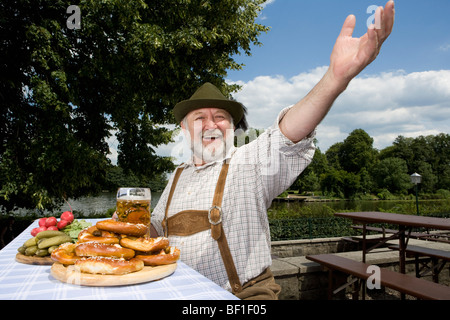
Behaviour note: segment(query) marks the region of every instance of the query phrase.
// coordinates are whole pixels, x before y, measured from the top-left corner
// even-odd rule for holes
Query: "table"
[[[366,243],[366,225],[372,223],[384,223],[398,225],[399,231],[388,238],[386,240],[397,238],[399,239],[399,265],[401,273],[405,273],[405,250],[409,239],[409,235],[412,227],[421,227],[431,229],[446,230],[450,230],[450,219],[422,216],[418,216],[381,212],[348,212],[344,213],[335,213],[335,216],[352,219],[354,223],[361,223],[363,226],[363,262],[365,262],[365,257],[367,252]],[[408,236],[405,235],[408,228]]]
[[[384,223],[398,225],[398,232],[389,237],[385,238],[383,242],[397,238],[399,239],[399,268],[401,273],[405,274],[406,258],[406,249],[411,231],[412,227],[418,227],[441,230],[450,230],[450,219],[430,217],[399,214],[383,212],[348,212],[344,213],[335,213],[335,217],[340,217],[352,219],[354,223],[362,224],[363,228],[363,240],[362,261],[365,262],[367,252],[377,246],[367,249],[366,238],[366,230],[367,224],[374,223]],[[408,235],[406,237],[406,231],[408,231]],[[402,299],[404,299],[404,294],[402,294]],[[363,290],[363,297],[365,292]]]
[[[0,251],[0,299],[4,300],[8,299],[31,300],[43,299],[48,300],[72,299],[89,300],[177,300],[238,300],[233,294],[225,290],[199,273],[180,261],[174,273],[166,278],[156,281],[133,285],[112,287],[94,287],[74,285],[60,282],[50,274],[50,266],[29,265],[16,262],[15,257],[18,249],[27,239],[31,238],[30,231],[39,224],[36,220],[16,238]],[[85,219],[94,224],[98,219]]]

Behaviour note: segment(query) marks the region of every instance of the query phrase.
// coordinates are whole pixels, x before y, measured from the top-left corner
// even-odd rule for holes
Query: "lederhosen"
[[[166,237],[170,235],[187,236],[210,229],[212,238],[217,241],[220,252],[227,274],[228,278],[233,294],[242,299],[277,299],[280,291],[280,286],[276,284],[272,273],[268,267],[263,273],[247,282],[244,286],[241,285],[222,225],[222,201],[229,164],[224,161],[216,186],[211,208],[208,210],[184,210],[168,218],[168,210],[179,178],[184,167],[179,167],[176,171],[169,194],[165,211],[165,216],[162,222],[162,226]]]
[[[210,229],[212,238],[217,241],[222,259],[223,260],[232,291],[235,294],[241,292],[242,288],[228,244],[222,225],[222,210],[221,206],[226,178],[228,172],[229,164],[224,161],[217,183],[211,208],[208,210],[184,210],[168,218],[168,210],[179,178],[184,167],[179,167],[176,171],[172,184],[166,205],[165,216],[162,222],[166,238],[170,235],[186,236]]]

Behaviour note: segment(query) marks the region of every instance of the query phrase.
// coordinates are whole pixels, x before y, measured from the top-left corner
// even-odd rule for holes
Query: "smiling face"
[[[233,144],[234,136],[234,127],[231,116],[226,110],[215,108],[204,108],[195,110],[187,114],[181,125],[183,131],[189,142],[194,158],[195,165],[202,165],[206,163],[222,159],[225,157],[228,150]]]

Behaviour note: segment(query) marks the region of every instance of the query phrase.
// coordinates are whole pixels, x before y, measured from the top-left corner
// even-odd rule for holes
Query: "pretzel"
[[[142,237],[138,238],[132,237],[122,237],[120,240],[120,245],[124,247],[132,249],[138,251],[145,252],[158,251],[166,248],[169,244],[169,240],[164,237],[152,238]]]
[[[98,256],[120,258],[129,259],[133,258],[135,254],[134,250],[128,248],[124,248],[117,244],[108,244],[92,242],[86,242],[77,245],[75,249],[76,255],[82,257],[94,257]]]
[[[99,243],[112,244],[117,244],[119,243],[119,239],[114,233],[106,231],[99,230],[96,226],[92,226],[88,228],[81,231],[78,236],[78,242],[89,242],[94,241]]]
[[[129,260],[113,258],[109,257],[88,257],[76,261],[75,265],[75,269],[80,272],[94,274],[121,275],[142,270],[144,267],[143,261],[135,258]]]
[[[166,247],[168,248],[164,249],[157,253],[147,254],[142,254],[136,255],[136,258],[142,260],[146,266],[152,266],[165,265],[174,263],[179,259],[180,255],[180,251],[178,248],[174,247]]]
[[[122,234],[139,237],[145,235],[148,231],[148,227],[143,224],[137,224],[117,221],[110,219],[107,220],[99,221],[96,223],[96,227],[101,230]]]
[[[78,256],[77,256],[75,252],[76,244],[68,242],[68,243],[61,244],[59,247],[52,251],[51,255],[51,259],[56,262],[67,265],[72,265],[78,260],[82,257]]]

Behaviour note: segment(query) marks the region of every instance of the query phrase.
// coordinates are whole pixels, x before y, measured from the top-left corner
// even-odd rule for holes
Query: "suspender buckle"
[[[215,226],[216,225],[220,224],[222,221],[222,208],[219,206],[214,205],[214,206],[211,207],[208,212],[208,217],[209,223]],[[218,221],[213,221],[211,218],[211,213],[214,209],[218,210],[219,214],[219,218]]]

